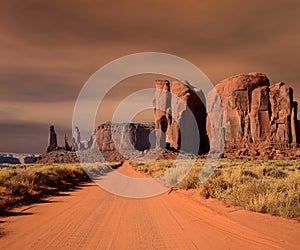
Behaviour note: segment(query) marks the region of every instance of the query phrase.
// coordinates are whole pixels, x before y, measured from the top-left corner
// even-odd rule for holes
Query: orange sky
[[[296,98],[299,92],[300,72],[298,68],[300,57],[299,47],[300,41],[300,2],[296,0],[268,0],[240,1],[236,0],[220,1],[215,0],[157,1],[153,0],[141,1],[127,1],[41,0],[2,0],[0,11],[0,83],[0,152],[43,152],[46,146],[49,123],[55,123],[60,139],[71,129],[73,107],[78,94],[87,79],[99,68],[112,60],[132,53],[154,51],[169,53],[185,58],[197,66],[215,83],[234,74],[257,71],[266,73],[272,83],[283,81],[294,87]],[[108,98],[106,103],[118,101],[118,93],[124,92],[120,90],[112,94],[113,98]],[[134,81],[142,86],[152,84]]]

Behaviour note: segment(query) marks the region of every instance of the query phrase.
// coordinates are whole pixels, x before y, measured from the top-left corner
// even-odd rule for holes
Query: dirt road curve
[[[26,208],[22,215],[3,218],[0,226],[4,234],[0,239],[0,249],[297,249],[300,245],[299,237],[300,229],[299,224],[295,221],[223,207],[218,201],[205,201],[192,192],[175,192],[148,199],[130,199],[118,197],[102,190],[96,184],[90,184],[74,192],[69,193],[65,196],[53,197],[46,203],[34,205]],[[133,170],[127,164],[119,170],[126,174],[132,174]]]

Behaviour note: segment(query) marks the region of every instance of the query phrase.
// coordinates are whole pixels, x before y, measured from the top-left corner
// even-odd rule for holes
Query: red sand
[[[300,227],[297,221],[250,212],[230,207],[226,207],[218,201],[212,200],[204,200],[192,191],[181,191],[146,199],[129,199],[116,196],[102,190],[95,184],[90,184],[77,191],[69,193],[65,196],[52,197],[48,199],[49,203],[37,204],[24,208],[15,210],[30,214],[3,218],[1,226],[4,236],[0,238],[0,249],[298,249],[300,244]],[[127,162],[119,171],[124,174],[137,177],[143,177],[143,174],[135,172]]]

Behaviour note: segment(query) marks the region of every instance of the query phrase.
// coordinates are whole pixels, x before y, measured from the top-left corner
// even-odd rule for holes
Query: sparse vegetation
[[[111,170],[107,165],[100,163],[87,164],[80,165],[79,163],[75,164],[53,164],[49,165],[39,164],[10,165],[8,164],[0,165],[0,203],[1,207],[19,204],[28,201],[34,197],[43,197],[64,190],[70,189],[82,183],[91,180],[88,176],[95,177],[106,173]],[[113,168],[120,166],[121,162],[113,162],[109,164]]]
[[[225,203],[231,205],[240,206],[248,210],[276,215],[289,218],[296,218],[300,217],[300,165],[298,160],[291,160],[287,161],[281,160],[274,160],[266,161],[262,160],[240,159],[223,159],[211,177],[203,183],[199,183],[199,174],[203,166],[204,160],[197,160],[190,172],[173,188],[182,189],[197,189],[200,195],[206,198],[215,198],[221,200]],[[152,176],[156,176],[165,172],[164,177],[167,183],[174,183],[175,177],[174,178],[175,171],[169,171],[174,161],[165,161],[159,161],[147,163],[133,163],[136,170],[146,172]],[[177,172],[181,172],[179,167]]]
[[[176,167],[172,165],[176,162],[174,161],[175,160],[160,160],[146,163],[140,162],[131,162],[135,170],[143,172],[153,177],[159,177],[163,182],[166,186],[171,187],[176,186],[173,188],[180,189],[193,189],[198,187],[199,174],[202,168],[204,161],[202,160],[198,160],[191,166],[189,161],[182,160],[178,161],[176,163]]]

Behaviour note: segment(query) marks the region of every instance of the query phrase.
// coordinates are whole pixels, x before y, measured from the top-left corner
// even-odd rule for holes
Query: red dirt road
[[[1,228],[4,236],[0,238],[0,249],[298,249],[300,245],[299,237],[300,233],[300,227],[298,222],[281,218],[224,207],[220,202],[211,200],[206,201],[197,196],[194,192],[174,192],[156,197],[145,199],[129,199],[116,196],[104,191],[94,184],[90,184],[74,192],[69,193],[65,196],[59,196],[48,199],[49,203],[37,204],[22,209],[24,215],[2,218]],[[127,163],[119,171],[125,174],[135,175],[133,171]]]

